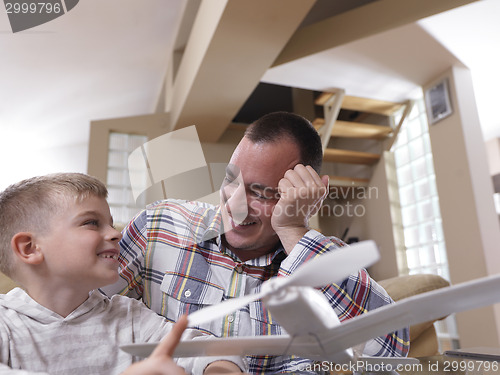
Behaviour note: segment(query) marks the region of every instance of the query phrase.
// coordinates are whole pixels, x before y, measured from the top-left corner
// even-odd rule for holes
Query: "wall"
[[[393,224],[394,219],[391,210],[391,203],[389,197],[389,186],[395,176],[391,175],[393,161],[393,154],[385,151],[376,167],[370,182],[370,186],[377,187],[377,197],[372,197],[366,201],[366,207],[367,215],[363,218],[366,222],[366,237],[374,240],[378,245],[381,257],[380,261],[369,269],[371,275],[376,281],[398,276],[398,269]]]
[[[0,178],[0,190],[4,189],[11,184],[26,178],[49,173],[62,172],[85,172],[88,147],[86,142],[68,145],[53,145],[49,147],[37,144],[25,144],[23,139],[13,139],[8,147],[12,147],[12,151],[4,154],[5,150],[0,150],[0,157],[2,157],[2,162]]]
[[[500,173],[500,138],[493,138],[486,142],[486,149],[488,157],[488,162],[490,174],[492,176]]]
[[[498,251],[500,240],[500,231],[494,207],[492,184],[488,169],[487,159],[476,107],[471,75],[468,69],[460,67],[453,67],[426,85],[424,91],[433,86],[445,77],[449,77],[451,102],[454,111],[450,116],[430,126],[429,132],[431,141],[438,194],[449,263],[451,282],[455,284],[477,278],[498,273],[500,269],[500,255]],[[497,305],[457,314],[457,323],[462,347],[483,346],[499,346],[500,311]]]
[[[389,185],[392,178],[390,174],[390,164],[392,161],[392,154],[386,152],[382,154],[381,159],[375,167],[368,187],[364,188],[366,199],[359,201],[353,202],[353,205],[358,205],[358,209],[351,211],[359,214],[353,216],[349,223],[349,228],[348,237],[358,237],[360,241],[370,239],[375,241],[379,249],[381,258],[375,265],[371,266],[368,270],[371,276],[376,280],[381,280],[393,277],[398,276],[398,270],[390,200],[389,199]],[[327,233],[327,228],[332,226],[338,221],[346,222],[346,218],[328,217],[330,218],[323,218],[320,222],[323,233]],[[363,206],[363,210],[359,207]]]

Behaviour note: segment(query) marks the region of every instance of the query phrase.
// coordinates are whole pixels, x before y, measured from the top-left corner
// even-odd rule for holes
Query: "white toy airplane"
[[[187,316],[191,327],[228,314],[258,299],[262,299],[270,313],[286,331],[288,335],[272,336],[210,338],[196,341],[182,341],[176,349],[174,357],[235,355],[294,355],[315,360],[330,361],[339,364],[360,360],[375,363],[383,363],[395,366],[400,363],[419,363],[415,359],[395,357],[361,357],[352,348],[374,338],[407,326],[441,318],[453,313],[481,307],[500,301],[500,275],[479,279],[414,296],[369,312],[341,323],[323,294],[312,288],[340,282],[361,268],[369,266],[379,259],[378,249],[373,241],[364,241],[318,257],[304,264],[288,277],[273,278],[263,283],[259,293],[229,300],[197,311]],[[137,356],[146,357],[153,351],[157,343],[121,345],[122,350]]]

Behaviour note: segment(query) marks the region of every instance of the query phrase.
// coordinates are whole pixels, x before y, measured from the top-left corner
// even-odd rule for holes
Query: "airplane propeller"
[[[297,270],[288,277],[275,277],[263,283],[260,292],[242,297],[229,299],[219,304],[210,306],[192,313],[188,316],[189,326],[199,325],[227,315],[245,306],[254,301],[265,298],[278,293],[290,287],[321,287],[333,283],[340,282],[363,267],[367,267],[375,262],[380,258],[374,241],[363,241],[350,246],[340,248],[318,257],[301,265]]]

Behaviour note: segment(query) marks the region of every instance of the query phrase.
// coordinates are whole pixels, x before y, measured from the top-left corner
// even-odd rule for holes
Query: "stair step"
[[[354,164],[359,164],[372,165],[378,162],[380,158],[379,154],[348,150],[338,149],[331,149],[327,148],[324,152],[323,159],[329,162],[334,162]]]
[[[345,96],[342,104],[342,108],[347,109],[364,112],[367,112],[379,114],[387,116],[391,116],[395,112],[401,108],[402,108],[403,104],[373,99],[355,97],[351,96]]]
[[[320,106],[324,105],[333,95],[336,95],[333,93],[327,92],[323,92],[316,98],[314,104]]]
[[[361,178],[357,178],[341,176],[334,176],[330,175],[329,178],[329,182],[330,186],[341,187],[364,187],[368,186],[369,182],[369,179]]]
[[[342,104],[342,109],[345,109],[363,112],[367,112],[379,114],[389,116],[399,109],[405,104],[392,102],[373,99],[364,98],[352,96],[344,96]],[[333,93],[323,92],[315,101],[315,105],[324,105],[329,98],[333,95]]]
[[[333,126],[331,136],[336,137],[349,137],[354,138],[377,139],[385,139],[392,133],[392,129],[388,126],[384,126],[371,124],[337,120]],[[316,118],[312,124],[318,129],[325,124],[325,120],[322,118]]]

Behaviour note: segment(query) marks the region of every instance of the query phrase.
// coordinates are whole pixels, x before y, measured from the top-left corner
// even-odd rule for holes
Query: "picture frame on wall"
[[[425,100],[428,118],[430,124],[432,125],[449,116],[453,113],[450,97],[449,86],[448,78],[445,78],[434,85],[425,92]]]

